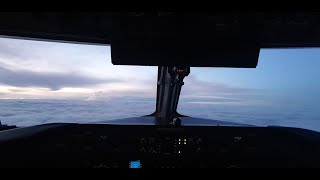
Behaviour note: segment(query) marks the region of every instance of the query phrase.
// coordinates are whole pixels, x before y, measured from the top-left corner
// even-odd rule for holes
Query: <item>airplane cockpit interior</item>
[[[0,36],[16,39],[25,39],[48,42],[102,45],[110,46],[113,67],[124,66],[156,67],[158,71],[152,85],[156,88],[155,105],[153,113],[138,117],[121,118],[114,120],[91,123],[56,122],[24,127],[0,124],[0,155],[0,167],[12,167],[99,168],[206,168],[221,167],[225,168],[308,167],[320,167],[320,133],[316,131],[297,127],[271,126],[262,126],[187,116],[178,111],[180,95],[184,88],[197,85],[185,81],[197,72],[192,68],[207,67],[211,70],[227,68],[235,70],[239,68],[248,69],[259,68],[259,55],[262,48],[268,49],[320,47],[320,13],[271,13],[257,12],[241,13],[203,12],[199,13],[151,12],[145,13],[139,12],[94,12],[73,13],[59,12],[0,12]],[[117,109],[118,113],[126,113],[125,109]],[[140,76],[134,73],[130,76]]]

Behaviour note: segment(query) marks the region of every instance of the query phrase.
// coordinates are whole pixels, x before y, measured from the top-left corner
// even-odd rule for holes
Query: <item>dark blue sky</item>
[[[236,87],[257,89],[266,90],[266,94],[270,94],[270,98],[281,98],[303,103],[319,103],[320,101],[319,95],[320,89],[320,48],[300,48],[296,49],[262,49],[260,52],[258,66],[254,69],[249,69],[241,68],[237,69],[233,68],[191,68],[191,75],[201,80],[205,81],[225,84],[229,86]],[[188,84],[188,80],[186,78],[186,84]]]
[[[212,81],[217,81],[238,86],[243,86],[255,88],[273,88],[287,90],[294,88],[300,88],[304,86],[320,87],[319,80],[317,83],[317,77],[319,76],[320,60],[320,48],[311,48],[305,49],[299,48],[301,49],[262,49],[260,52],[258,65],[256,69],[234,68],[193,68],[193,73],[197,73],[199,77]]]

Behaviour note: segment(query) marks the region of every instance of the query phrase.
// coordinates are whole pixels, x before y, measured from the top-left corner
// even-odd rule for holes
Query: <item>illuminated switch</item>
[[[141,164],[140,160],[136,160],[138,161],[130,161],[129,164],[129,168],[141,168]]]
[[[149,150],[149,153],[157,153],[157,151],[155,149],[151,147]]]
[[[198,154],[201,150],[201,148],[199,146],[196,151]]]
[[[145,138],[141,138],[140,143],[142,144],[146,144],[147,142]]]
[[[155,143],[155,139],[153,138],[149,138],[149,142],[150,144],[154,144]]]
[[[200,138],[197,139],[197,144],[201,144],[202,143],[202,139]]]
[[[145,153],[146,151],[146,150],[143,146],[140,150],[140,152]]]
[[[242,139],[243,138],[239,136],[235,136],[237,137],[234,137],[234,142],[240,142]]]

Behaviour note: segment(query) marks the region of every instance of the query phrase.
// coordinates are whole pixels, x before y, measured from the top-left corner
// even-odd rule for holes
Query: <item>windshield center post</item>
[[[184,116],[177,113],[177,108],[179,100],[180,93],[183,85],[184,85],[183,79],[190,74],[190,67],[182,66],[175,66],[171,67],[165,66],[161,66],[158,70],[157,97],[156,112],[152,115],[156,117],[157,121],[160,121],[156,124],[168,125],[172,124],[172,123],[175,118]]]

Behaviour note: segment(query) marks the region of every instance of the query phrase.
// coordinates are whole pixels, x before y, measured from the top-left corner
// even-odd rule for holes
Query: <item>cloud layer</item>
[[[85,76],[76,74],[68,73],[70,74],[64,73],[44,73],[28,71],[15,71],[1,67],[0,68],[0,83],[3,84],[18,87],[40,87],[49,88],[52,90],[58,90],[64,87],[84,87],[115,82],[119,82],[121,80],[111,79],[102,79],[90,77]]]
[[[269,96],[269,92],[265,90],[259,89],[247,88],[232,86],[222,83],[216,83],[216,82],[200,80],[193,76],[185,77],[185,84],[182,89],[180,100],[181,104],[185,103],[204,104],[209,105],[213,104],[218,105],[216,104],[227,105],[239,105],[256,104],[260,104],[265,102],[265,98]]]
[[[18,39],[4,38],[0,38],[0,58],[7,59],[20,59],[25,61],[39,58],[39,55],[44,54],[45,51],[50,43],[46,42],[33,41],[27,40]],[[53,43],[51,46],[54,45]]]
[[[31,41],[27,41],[8,39],[0,39],[0,84],[5,85],[0,91],[2,93],[0,98],[48,98],[52,99],[59,98],[73,98],[84,99],[93,101],[102,100],[119,99],[129,101],[150,101],[150,98],[155,99],[156,95],[156,80],[157,68],[153,67],[140,67],[113,66],[110,62],[110,50],[106,47],[76,45]],[[182,89],[181,102],[203,102],[208,104],[221,103],[242,103],[248,99],[259,98],[260,90],[240,87],[235,87],[222,83],[218,83],[201,79],[197,79],[197,74],[195,73],[185,78],[185,84]],[[76,88],[82,88],[82,90],[76,90]],[[69,87],[68,91],[64,90]]]
[[[263,90],[259,89],[236,87],[221,83],[218,83],[210,81],[198,80],[200,79],[195,78],[195,76],[190,76],[185,78],[185,86],[189,86],[183,90],[187,94],[194,94],[195,92],[199,94],[222,94],[220,93],[227,94],[247,94],[260,92],[264,92]]]

